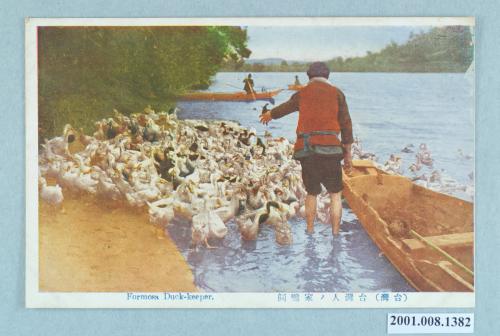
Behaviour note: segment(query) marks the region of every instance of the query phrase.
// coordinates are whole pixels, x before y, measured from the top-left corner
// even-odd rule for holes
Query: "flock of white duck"
[[[115,111],[113,117],[96,122],[96,131],[91,137],[67,124],[61,136],[45,141],[39,153],[39,186],[41,199],[56,207],[62,204],[64,192],[88,193],[104,199],[125,203],[132,207],[148,207],[150,222],[163,227],[169,225],[176,219],[185,219],[192,223],[191,237],[193,246],[204,245],[210,249],[209,239],[224,237],[228,231],[226,223],[235,219],[243,239],[255,240],[262,225],[270,224],[274,229],[277,243],[284,245],[292,243],[292,235],[289,220],[296,216],[304,216],[305,191],[300,178],[300,165],[291,158],[293,147],[286,138],[273,138],[269,133],[259,139],[254,130],[245,128],[233,122],[217,121],[178,120],[175,111],[157,113],[148,107],[143,112],[126,116]],[[325,193],[318,200],[318,218],[326,224],[329,220],[329,196]],[[70,145],[80,142],[85,149],[75,152],[69,150]]]
[[[403,166],[403,160],[399,155],[391,154],[388,160],[383,164],[378,164],[376,155],[368,152],[363,151],[360,139],[356,138],[352,146],[353,158],[358,159],[369,159],[374,161],[379,168],[390,174],[399,175],[406,175],[415,183],[430,189],[440,192],[453,195],[459,193],[463,193],[470,199],[474,199],[474,189],[473,184],[474,176],[472,171],[468,176],[469,183],[465,186],[454,179],[444,174],[444,170],[435,169],[434,162],[431,152],[428,148],[427,144],[423,143],[419,145],[417,150],[415,145],[411,144],[407,144],[400,152],[407,154],[415,154],[413,162],[405,170]],[[474,158],[470,155],[464,154],[462,150],[458,148],[457,155],[457,160],[471,160]]]
[[[221,121],[179,120],[175,110],[157,113],[148,107],[143,112],[126,116],[115,110],[114,117],[95,122],[96,130],[92,136],[85,135],[82,129],[76,130],[70,125],[65,125],[62,136],[44,141],[39,154],[39,182],[40,198],[54,207],[60,207],[64,199],[63,192],[88,193],[109,201],[122,202],[132,207],[148,207],[150,222],[163,228],[172,223],[174,219],[185,219],[192,223],[191,237],[193,246],[204,245],[210,249],[209,239],[224,237],[228,231],[226,223],[235,219],[243,239],[256,240],[261,225],[270,224],[274,229],[277,243],[284,245],[293,243],[289,220],[296,216],[305,217],[304,199],[306,193],[300,178],[301,171],[300,164],[291,159],[294,147],[284,137],[274,138],[268,133],[258,138],[255,130],[245,128],[233,122]],[[330,221],[328,195],[325,190],[318,199],[317,219],[326,224]],[[416,164],[409,167],[416,173],[422,165],[432,165],[432,159],[426,147],[421,145]],[[390,173],[401,174],[401,159],[394,155],[382,168]],[[375,155],[363,152],[358,138],[353,145],[353,158],[377,160]],[[427,183],[438,183],[440,187],[448,186],[436,170],[428,177],[422,178]],[[80,143],[83,149],[76,152],[70,151],[70,145]],[[421,179],[414,178],[417,184]]]

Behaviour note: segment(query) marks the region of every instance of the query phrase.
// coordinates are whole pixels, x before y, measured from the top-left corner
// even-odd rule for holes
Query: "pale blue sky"
[[[365,55],[367,51],[378,51],[385,47],[392,40],[399,44],[403,43],[408,40],[410,32],[428,31],[431,27],[421,26],[406,26],[402,27],[394,26],[329,26],[273,27],[249,26],[248,31],[249,40],[248,45],[252,52],[250,59],[257,59],[275,57],[290,60],[321,61],[340,56],[344,57]]]

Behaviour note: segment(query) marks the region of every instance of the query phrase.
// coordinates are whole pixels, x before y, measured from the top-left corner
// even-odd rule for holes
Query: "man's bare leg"
[[[332,231],[333,235],[338,235],[340,227],[340,223],[342,214],[342,209],[341,192],[337,192],[339,193],[330,193],[331,201],[330,217],[332,226]]]
[[[307,225],[307,233],[312,234],[314,231],[314,220],[316,216],[316,210],[317,205],[316,196],[307,194],[305,202],[306,221]]]

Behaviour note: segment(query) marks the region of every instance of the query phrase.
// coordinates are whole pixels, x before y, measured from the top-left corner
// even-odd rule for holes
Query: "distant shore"
[[[135,210],[119,206],[112,207],[86,195],[72,196],[65,192],[64,211],[53,210],[44,202],[39,202],[39,291],[78,292],[168,292],[176,291],[187,292],[197,291],[191,270],[171,238],[166,235],[164,230],[150,224],[145,209]]]

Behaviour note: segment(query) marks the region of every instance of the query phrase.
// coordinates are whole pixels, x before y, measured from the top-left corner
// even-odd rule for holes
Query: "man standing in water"
[[[311,64],[307,73],[310,80],[306,86],[296,93],[286,102],[261,115],[259,120],[266,125],[273,119],[277,119],[299,110],[299,118],[297,128],[297,139],[294,149],[294,158],[300,161],[302,168],[302,177],[307,193],[305,204],[307,228],[308,233],[314,233],[314,220],[316,216],[317,196],[321,191],[321,183],[330,194],[331,201],[330,216],[333,235],[337,235],[339,231],[342,211],[341,195],[342,187],[342,171],[341,160],[344,159],[344,166],[346,170],[350,170],[352,165],[351,146],[353,142],[352,125],[344,94],[328,81],[330,71],[324,62],[316,62]],[[341,133],[341,142],[338,138]]]
[[[247,94],[255,94],[254,87],[254,82],[251,75],[252,74],[248,74],[247,79],[246,77],[243,81],[244,85],[244,90],[245,90]]]

